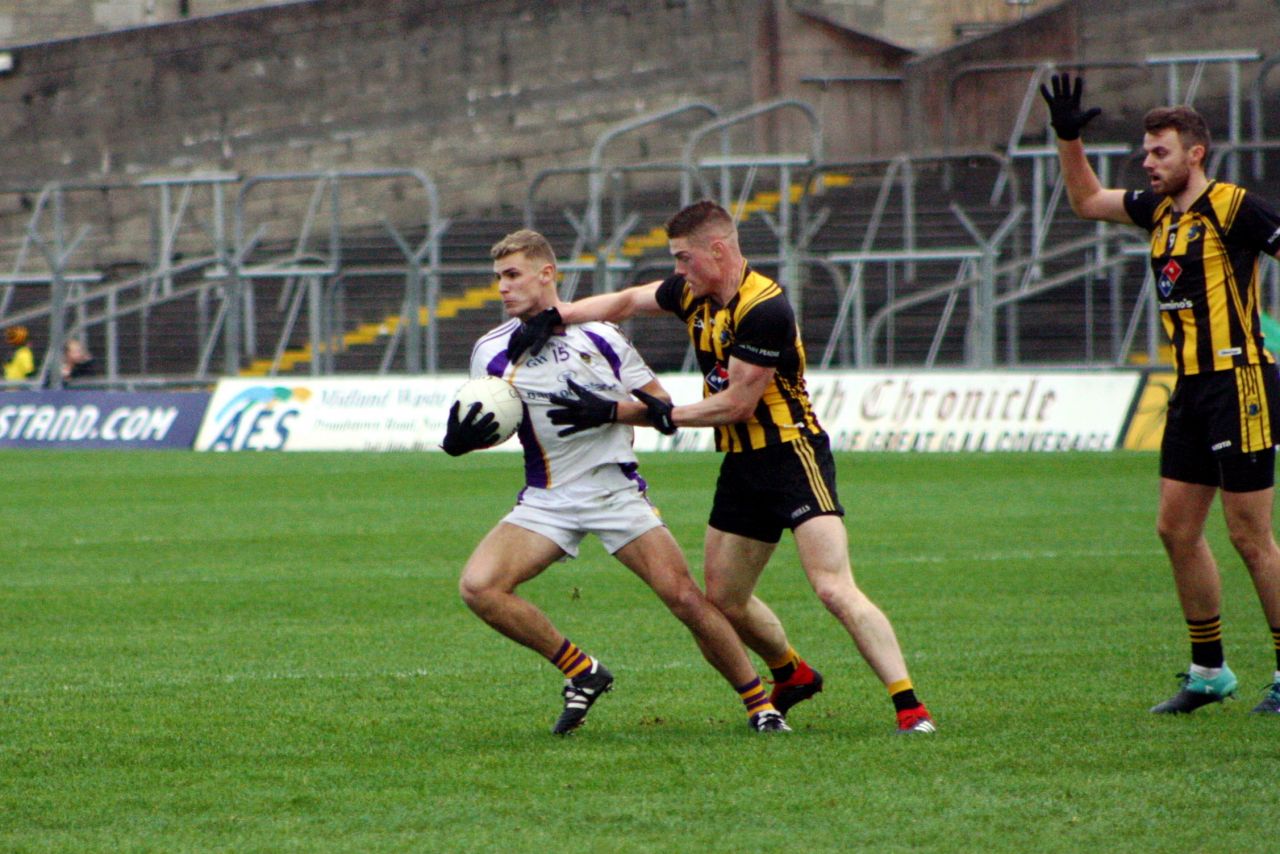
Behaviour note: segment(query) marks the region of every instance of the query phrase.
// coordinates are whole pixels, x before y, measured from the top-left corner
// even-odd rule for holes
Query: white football
[[[494,376],[485,376],[465,382],[455,393],[454,399],[459,405],[459,417],[464,418],[474,403],[481,403],[481,417],[486,413],[493,414],[498,430],[498,438],[490,447],[503,443],[515,433],[523,420],[524,408],[518,392],[509,382]]]

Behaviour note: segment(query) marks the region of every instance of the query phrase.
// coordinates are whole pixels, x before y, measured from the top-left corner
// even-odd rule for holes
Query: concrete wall
[[[1070,69],[1074,63],[1084,63],[1089,104],[1103,107],[1104,115],[1090,128],[1092,140],[1138,140],[1137,122],[1148,108],[1168,101],[1166,69],[1146,64],[1149,56],[1256,49],[1263,57],[1280,54],[1280,4],[1272,0],[1069,0],[1007,29],[907,63],[907,136],[917,148],[934,148],[949,144],[1004,147],[1036,63],[1054,59]],[[1225,127],[1228,78],[1227,65],[1207,65],[1194,102],[1221,131]],[[1280,118],[1280,74],[1275,74],[1264,88],[1266,112]],[[1241,87],[1246,93],[1264,67],[1260,61],[1241,65]],[[1034,103],[1028,133],[1043,132],[1048,118],[1041,104]],[[1188,66],[1180,72],[1180,92],[1183,97],[1194,70]],[[1002,64],[1022,65],[1004,71],[989,67]]]
[[[692,100],[733,108],[751,101],[751,49],[758,4],[752,0],[632,0],[624,4],[566,0],[544,0],[535,7],[513,0],[315,0],[279,7],[19,48],[16,73],[0,78],[0,174],[7,185],[55,180],[104,180],[214,168],[245,173],[400,166],[424,169],[439,181],[447,210],[475,210],[521,201],[530,178],[540,169],[584,161],[599,133],[620,121]],[[654,131],[636,135],[610,155],[625,158],[679,151],[678,138]]]
[[[918,58],[893,44],[798,14],[796,4],[782,0],[542,0],[311,0],[15,49],[16,71],[0,77],[0,186],[33,186],[51,180],[107,183],[214,168],[250,176],[270,172],[406,167],[424,170],[438,181],[446,214],[521,205],[530,182],[543,169],[584,163],[600,133],[620,122],[687,102],[705,101],[729,112],[777,96],[807,100],[821,111],[827,156],[838,159],[952,145],[1002,147],[1026,89],[1028,67],[1002,72],[973,70],[983,64],[1121,60],[1133,67],[1089,71],[1090,100],[1107,109],[1093,138],[1133,140],[1135,116],[1164,97],[1164,74],[1140,63],[1147,54],[1252,47],[1267,55],[1280,53],[1280,4],[1271,0],[1072,0],[1048,7],[1009,29]],[[699,114],[630,136],[607,149],[607,162],[673,159]],[[781,118],[753,129],[744,149],[804,150],[801,122]],[[384,212],[419,220],[423,203],[410,184],[383,188],[386,199],[368,207],[371,222]],[[901,73],[905,83],[820,87],[802,82],[806,76]],[[1226,73],[1215,67],[1206,73],[1197,104],[1222,112]],[[564,179],[546,184],[550,198],[582,196],[583,182]],[[123,220],[146,200],[135,192],[136,201],[112,203],[110,217]],[[1269,114],[1280,118],[1280,74],[1267,91]],[[21,216],[23,199],[0,193],[0,212]],[[1044,131],[1044,109],[1036,103],[1028,133]],[[1245,68],[1246,86],[1259,72],[1256,63]]]
[[[38,0],[0,0],[0,45],[11,45],[70,38],[119,29],[182,20],[190,18],[292,2],[297,0]]]
[[[782,94],[811,104],[819,114],[824,130],[825,155],[827,160],[847,160],[858,157],[894,155],[903,149],[903,108],[902,83],[886,78],[899,78],[912,52],[883,41],[834,25],[825,19],[780,9],[778,48],[774,55],[757,55],[756,74],[758,79],[766,73],[775,81],[770,90],[757,85],[757,100]]]
[[[149,25],[294,2],[299,0],[38,0],[0,0],[0,45],[19,44],[77,37],[118,29]],[[811,0],[803,5],[820,8],[842,19],[845,23],[872,36],[916,49],[935,49],[955,42],[959,33],[1016,20],[1028,9],[1037,10],[1060,0],[1030,0],[1030,6],[1013,5],[1007,0]],[[628,0],[614,0],[613,7],[626,6]],[[525,6],[537,6],[531,0]]]
[[[868,35],[916,50],[933,50],[954,44],[963,35],[1017,21],[1031,11],[1039,11],[1061,0],[1031,0],[1027,6],[1012,3],[1007,0],[859,0],[824,0],[806,5],[820,8]]]

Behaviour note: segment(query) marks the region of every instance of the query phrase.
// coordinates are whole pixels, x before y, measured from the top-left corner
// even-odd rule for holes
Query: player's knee
[[[463,602],[473,611],[479,614],[486,610],[497,591],[492,585],[464,573],[459,582],[459,594]]]
[[[724,615],[732,624],[745,618],[748,604],[748,600],[742,600],[735,596],[731,595],[729,591],[708,585],[706,596],[707,601]]]
[[[1231,544],[1247,566],[1251,568],[1262,564],[1271,554],[1274,549],[1274,542],[1268,531],[1249,528],[1242,530],[1230,530],[1229,537]]]
[[[1167,551],[1174,551],[1188,546],[1195,543],[1199,537],[1199,532],[1190,532],[1183,526],[1175,524],[1163,518],[1157,520],[1156,533]]]
[[[865,599],[855,585],[834,580],[830,582],[819,582],[814,585],[815,592],[821,603],[832,613],[838,616],[855,614]]]
[[[662,598],[671,612],[684,622],[694,621],[707,604],[706,598],[698,587],[691,579],[671,584],[662,594]]]

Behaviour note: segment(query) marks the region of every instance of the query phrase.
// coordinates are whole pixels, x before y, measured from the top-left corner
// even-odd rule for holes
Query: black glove
[[[1085,125],[1102,112],[1096,107],[1081,113],[1081,101],[1084,78],[1077,76],[1073,88],[1070,74],[1065,72],[1051,77],[1052,93],[1042,84],[1040,90],[1048,106],[1052,125],[1061,140],[1076,140]]]
[[[493,413],[486,413],[481,417],[477,418],[482,408],[479,402],[472,404],[465,418],[459,419],[460,403],[455,401],[449,412],[446,434],[441,446],[444,451],[452,456],[457,456],[493,445],[498,438],[499,432]]]
[[[664,435],[674,435],[678,429],[674,423],[672,416],[673,404],[638,389],[631,391],[633,395],[646,405],[648,419],[651,425]]]
[[[569,378],[567,384],[576,397],[559,394],[550,395],[549,401],[559,407],[548,411],[549,420],[555,425],[572,425],[557,433],[562,437],[591,428],[615,422],[617,414],[617,402],[606,399],[590,391]]]
[[[526,322],[520,324],[510,337],[507,349],[508,360],[513,363],[526,351],[532,356],[536,356],[551,336],[555,327],[563,325],[563,321],[557,308],[551,307],[541,312]]]

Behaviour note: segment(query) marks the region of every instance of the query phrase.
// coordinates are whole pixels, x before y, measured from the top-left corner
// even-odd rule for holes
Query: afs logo
[[[282,450],[289,436],[290,424],[300,411],[296,404],[303,404],[311,398],[312,392],[304,387],[290,388],[279,386],[253,386],[238,393],[219,410],[215,417],[217,432],[208,449],[216,451],[263,450]]]

